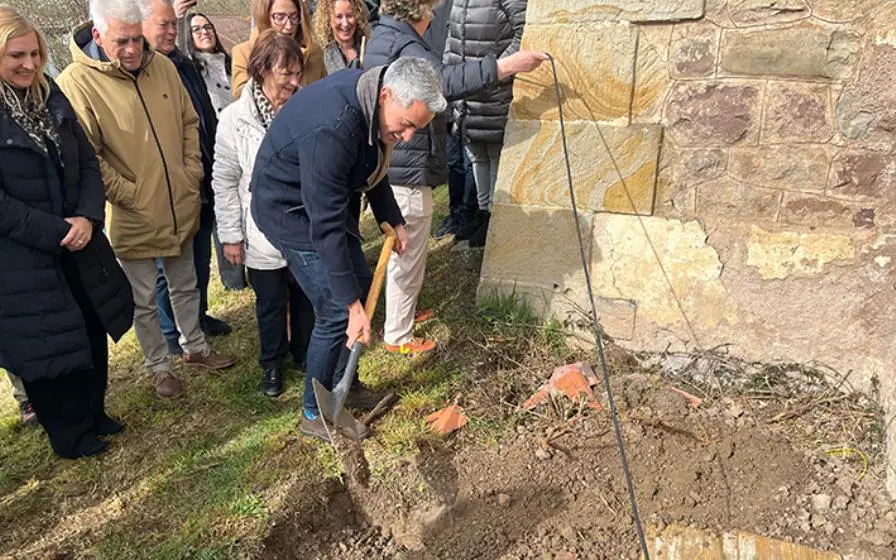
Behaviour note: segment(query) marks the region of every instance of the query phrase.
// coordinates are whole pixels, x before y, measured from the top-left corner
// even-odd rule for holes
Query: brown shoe
[[[210,346],[201,352],[192,354],[184,353],[183,358],[183,362],[188,365],[201,367],[212,370],[224,369],[232,366],[236,362],[233,357],[217,354]]]
[[[158,397],[165,398],[171,398],[179,396],[181,393],[181,382],[169,371],[161,371],[155,373],[152,380]]]

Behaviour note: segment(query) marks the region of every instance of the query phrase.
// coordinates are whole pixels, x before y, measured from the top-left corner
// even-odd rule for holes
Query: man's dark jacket
[[[205,83],[194,61],[185,55],[176,48],[166,56],[174,63],[182,82],[190,97],[195,111],[198,115],[200,124],[199,135],[199,141],[204,174],[200,192],[202,203],[213,203],[214,199],[213,192],[211,185],[214,156],[214,145],[216,134],[217,116]]]
[[[81,127],[69,102],[55,84],[51,84],[51,92],[47,105],[61,140],[60,153],[49,140],[47,153],[41,152],[5,109],[0,108],[0,255],[3,259],[4,269],[0,283],[0,366],[30,381],[63,375],[92,368],[93,364],[84,316],[63,274],[61,258],[73,260],[91,303],[107,333],[117,340],[131,328],[133,314],[133,301],[131,288],[102,229],[105,197],[95,154]],[[83,216],[94,223],[92,239],[82,250],[70,253],[59,244],[71,228],[65,217]]]
[[[273,245],[282,251],[289,249],[318,252],[328,276],[329,285],[336,303],[346,305],[362,297],[348,249],[348,235],[360,239],[358,216],[352,208],[360,193],[365,191],[378,223],[386,222],[394,226],[404,223],[386,176],[374,186],[366,183],[380,164],[378,111],[372,109],[369,117],[365,116],[358,93],[358,84],[365,72],[357,69],[346,69],[299,90],[281,109],[271,124],[257,153],[251,186],[252,194],[251,210],[258,226]],[[370,69],[377,79],[381,84],[383,69]],[[367,107],[378,107],[376,100],[367,98]]]
[[[372,36],[367,46],[364,61],[366,66],[386,65],[404,56],[421,58],[429,61],[440,77],[444,96],[450,101],[478,91],[496,82],[498,74],[496,58],[490,57],[459,64],[446,65],[442,63],[441,48],[436,53],[409,23],[399,21],[389,15],[383,14],[372,30]],[[444,113],[436,116],[427,128],[418,130],[409,142],[399,142],[395,147],[389,174],[391,183],[395,185],[418,186],[436,186],[447,182],[446,134],[447,127]]]

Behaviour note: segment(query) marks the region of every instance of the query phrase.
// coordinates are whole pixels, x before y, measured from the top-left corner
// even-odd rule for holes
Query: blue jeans
[[[474,218],[479,208],[477,198],[477,188],[471,164],[461,141],[452,135],[448,134],[447,144],[449,200],[450,215],[459,223],[464,223]]]
[[[200,298],[199,317],[205,318],[208,308],[208,299],[207,295],[210,276],[210,268],[212,249],[212,235],[215,223],[214,210],[211,204],[201,204],[199,228],[193,239],[194,261]],[[156,259],[156,265],[158,272],[156,283],[156,299],[159,312],[159,319],[162,332],[168,342],[178,342],[179,334],[176,327],[167,286],[167,281],[162,269],[162,263],[160,259]]]
[[[328,280],[328,275],[317,251],[307,251],[283,247],[282,252],[292,273],[312,305],[316,317],[308,347],[303,406],[308,413],[318,415],[318,410],[313,391],[312,379],[316,379],[326,388],[331,390],[338,382],[344,372],[349,353],[345,345],[347,340],[346,331],[348,324],[348,306],[334,303]],[[364,257],[359,240],[349,235],[348,246],[355,273],[363,293],[362,300],[366,299],[366,294],[372,280],[372,275]]]

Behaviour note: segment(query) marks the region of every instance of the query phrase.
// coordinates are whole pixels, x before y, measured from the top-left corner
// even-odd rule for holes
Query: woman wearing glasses
[[[302,0],[253,0],[252,11],[255,25],[249,40],[233,47],[232,54],[232,99],[239,99],[243,87],[249,79],[247,68],[250,53],[259,34],[269,29],[273,29],[278,32],[292,37],[301,45],[304,62],[304,67],[301,85],[305,86],[325,76],[326,72],[323,60],[323,51],[315,42],[308,11]]]
[[[231,58],[219,40],[215,26],[207,16],[199,12],[179,13],[176,8],[187,9],[195,4],[195,0],[182,0],[175,3],[176,14],[178,18],[177,47],[193,59],[200,71],[217,115],[231,102]]]

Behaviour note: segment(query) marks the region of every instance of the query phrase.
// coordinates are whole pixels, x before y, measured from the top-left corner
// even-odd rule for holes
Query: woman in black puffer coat
[[[98,437],[118,433],[124,427],[107,416],[104,404],[108,369],[107,333],[117,340],[130,328],[133,316],[132,291],[103,232],[105,196],[96,157],[66,97],[42,74],[47,58],[46,44],[33,25],[7,5],[0,5],[0,37],[9,37],[0,43],[0,258],[4,262],[3,280],[0,284],[0,366],[21,376],[28,396],[56,454],[73,459],[102,452],[108,444]]]
[[[513,78],[511,77],[466,97],[453,104],[453,133],[462,139],[471,162],[477,186],[479,210],[478,227],[470,227],[459,233],[458,239],[469,237],[471,246],[483,246],[485,240],[509,108],[512,98]],[[519,51],[525,20],[527,0],[454,0],[450,14],[448,34],[444,58],[446,64],[454,64],[494,57],[499,60]]]

